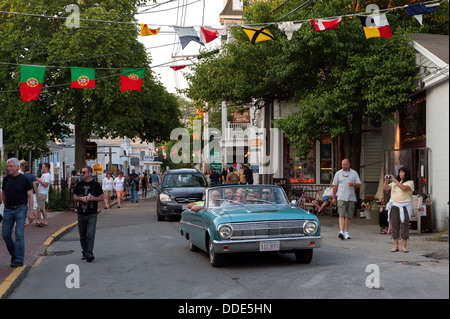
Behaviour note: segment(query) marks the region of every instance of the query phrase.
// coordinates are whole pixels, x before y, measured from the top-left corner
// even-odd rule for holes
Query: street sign
[[[103,171],[103,165],[94,165],[93,168],[94,173],[102,173]]]
[[[139,158],[137,157],[133,157],[131,158],[130,159],[130,165],[135,166],[139,166]]]

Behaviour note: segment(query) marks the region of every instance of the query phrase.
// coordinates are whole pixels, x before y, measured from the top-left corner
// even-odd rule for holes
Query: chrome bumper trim
[[[298,238],[280,238],[260,239],[238,240],[213,240],[214,253],[226,253],[249,252],[259,252],[260,242],[271,241],[279,241],[280,245],[280,251],[287,251],[301,249],[320,248],[322,243],[322,236],[305,236]],[[310,243],[314,243],[313,245]]]

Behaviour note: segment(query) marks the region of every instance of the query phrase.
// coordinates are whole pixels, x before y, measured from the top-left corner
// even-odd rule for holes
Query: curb
[[[17,267],[4,281],[0,286],[0,299],[7,299],[12,292],[14,288],[18,286],[19,284],[23,279],[31,268],[31,266],[23,266],[21,267]]]
[[[26,265],[21,267],[17,267],[3,282],[0,286],[0,299],[7,299],[15,287],[17,287],[29,271],[33,266],[38,264],[42,261],[43,257],[41,257],[31,266]],[[66,233],[76,226],[79,222],[75,222],[71,224],[62,228],[51,235],[47,239],[43,244],[43,246],[47,246],[51,245],[52,243],[60,238]],[[47,255],[48,246],[45,252],[45,255]]]

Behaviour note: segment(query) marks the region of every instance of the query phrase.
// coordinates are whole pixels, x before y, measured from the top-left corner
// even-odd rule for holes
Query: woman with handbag
[[[401,167],[398,172],[398,177],[394,180],[392,175],[386,175],[383,188],[386,190],[391,190],[391,198],[387,205],[388,213],[388,222],[390,222],[392,233],[392,237],[394,241],[394,247],[390,252],[395,252],[399,251],[398,239],[402,237],[402,251],[405,253],[409,252],[406,247],[409,236],[409,220],[411,219],[412,211],[412,194],[414,190],[414,183],[411,177],[410,169],[406,167]],[[389,183],[390,179],[393,182]]]

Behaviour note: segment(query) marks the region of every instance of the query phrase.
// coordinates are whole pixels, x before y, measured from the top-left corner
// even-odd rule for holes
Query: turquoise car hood
[[[302,209],[286,205],[249,205],[239,206],[229,206],[216,209],[212,208],[210,210],[215,212],[219,217],[221,215],[220,222],[239,222],[258,221],[281,220],[294,220],[305,219],[318,221],[316,216]]]

